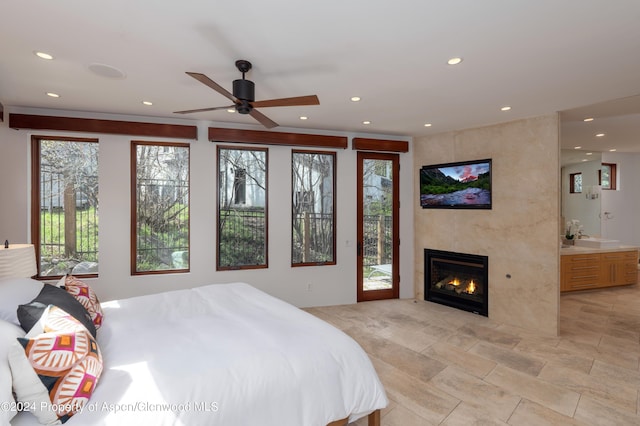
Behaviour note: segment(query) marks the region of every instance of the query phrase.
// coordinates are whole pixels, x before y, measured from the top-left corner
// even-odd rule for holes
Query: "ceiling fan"
[[[198,109],[179,111],[174,113],[183,114],[234,108],[239,114],[248,114],[267,128],[272,128],[279,125],[255,109],[257,108],[291,106],[319,105],[319,98],[315,95],[304,96],[256,101],[254,97],[255,86],[252,81],[245,79],[245,74],[252,68],[252,64],[246,60],[236,60],[235,65],[242,74],[242,79],[237,79],[233,81],[233,93],[231,93],[205,75],[200,73],[190,72],[185,73],[211,88],[224,96],[233,102],[233,105]]]

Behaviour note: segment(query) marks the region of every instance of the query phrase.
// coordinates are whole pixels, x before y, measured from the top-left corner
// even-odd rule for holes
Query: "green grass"
[[[82,256],[76,256],[88,261],[97,261],[98,241],[98,216],[94,206],[84,210],[76,210],[76,222],[77,226],[76,235],[76,250],[78,254],[87,253]],[[41,255],[46,258],[60,255],[57,249],[53,249],[50,245],[60,246],[62,252],[64,251],[65,237],[65,220],[63,211],[42,211],[40,215],[40,229]]]

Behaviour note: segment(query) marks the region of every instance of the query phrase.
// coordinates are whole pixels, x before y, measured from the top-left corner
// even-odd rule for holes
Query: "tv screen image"
[[[491,159],[480,160],[423,166],[420,171],[420,204],[422,208],[457,208],[480,209],[491,209],[492,202],[491,175]]]

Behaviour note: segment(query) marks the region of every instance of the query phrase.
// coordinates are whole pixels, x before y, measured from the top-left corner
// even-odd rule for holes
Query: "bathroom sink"
[[[574,245],[579,247],[594,248],[615,248],[620,246],[620,240],[615,240],[599,238],[589,237],[591,238],[587,238],[575,239]]]

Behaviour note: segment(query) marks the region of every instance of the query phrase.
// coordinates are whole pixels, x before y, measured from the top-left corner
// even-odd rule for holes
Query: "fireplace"
[[[462,253],[425,249],[424,252],[425,300],[472,312],[484,316],[488,316],[488,257],[484,256]]]

